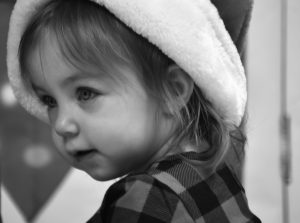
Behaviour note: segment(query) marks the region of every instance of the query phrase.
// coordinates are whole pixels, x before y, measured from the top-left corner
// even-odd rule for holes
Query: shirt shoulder
[[[193,222],[192,218],[189,215],[179,197],[165,185],[150,175],[146,174],[137,174],[135,175],[127,176],[111,186],[108,190],[104,198],[102,206],[99,210],[88,222],[89,223],[99,222],[112,223],[126,222],[127,223],[163,223],[170,222],[168,223]]]
[[[226,163],[222,164],[215,172],[206,171],[201,164],[202,159],[201,154],[193,152],[188,152],[171,157],[157,164],[158,165],[149,172],[153,175],[152,176],[170,187],[180,198],[190,215],[194,220],[196,222],[205,222],[209,223],[222,222],[238,223],[247,222],[260,222],[260,220],[250,211],[244,189],[234,171]]]
[[[112,223],[120,222],[133,223],[158,223],[162,222],[175,223],[183,222],[187,223],[192,222],[205,222],[210,223],[221,222],[240,223],[244,222],[253,223],[259,223],[260,221],[249,209],[244,189],[232,170],[225,164],[220,167],[216,172],[207,174],[199,165],[200,155],[192,152],[171,156],[154,164],[146,173],[131,175],[127,176],[110,187],[106,194],[102,205],[100,209],[89,223],[99,222]]]

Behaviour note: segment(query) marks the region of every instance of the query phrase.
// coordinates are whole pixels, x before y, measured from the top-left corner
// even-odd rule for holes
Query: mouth
[[[92,158],[98,151],[95,149],[88,149],[90,150],[86,150],[76,151],[73,155],[73,157],[77,160],[75,161],[80,162],[84,160]]]

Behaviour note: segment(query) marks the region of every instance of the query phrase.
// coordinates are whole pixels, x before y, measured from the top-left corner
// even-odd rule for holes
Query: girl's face
[[[90,68],[83,72],[65,62],[54,40],[46,37],[41,48],[37,47],[30,53],[27,61],[30,73],[30,80],[37,95],[47,107],[54,141],[60,153],[69,161],[71,165],[86,172],[94,178],[101,181],[116,178],[131,172],[145,168],[148,164],[166,153],[167,148],[163,146],[171,136],[174,128],[174,120],[164,113],[158,103],[149,96],[133,70],[128,67],[115,66],[105,74],[101,74],[95,69]],[[118,81],[113,79],[111,75],[122,75],[124,79]]]

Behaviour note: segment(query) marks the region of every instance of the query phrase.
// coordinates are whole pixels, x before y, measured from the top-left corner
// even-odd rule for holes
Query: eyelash
[[[92,89],[85,87],[79,87],[76,91],[76,97],[79,102],[83,102],[83,103],[91,100],[95,98],[95,97],[100,94],[97,93]],[[48,107],[48,109],[51,109],[55,107],[57,103],[55,99],[52,97],[48,95],[45,95],[40,98],[40,99],[42,103]]]
[[[42,96],[40,100],[41,100],[42,103],[48,107],[48,109],[54,108],[56,105],[56,100],[52,97],[48,95],[43,95],[45,96]]]
[[[85,102],[93,99],[99,94],[97,93],[92,89],[85,87],[79,87],[76,92],[77,100],[81,102]],[[88,93],[88,95],[85,94]]]

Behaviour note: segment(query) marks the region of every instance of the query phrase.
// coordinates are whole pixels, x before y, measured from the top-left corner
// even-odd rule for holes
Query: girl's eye
[[[91,89],[87,88],[79,88],[77,91],[77,99],[80,101],[84,101],[82,102],[90,100],[96,97],[97,95],[97,93]]]
[[[42,96],[41,99],[42,103],[48,107],[49,108],[54,108],[56,105],[56,101],[53,97],[46,95],[44,96]]]

